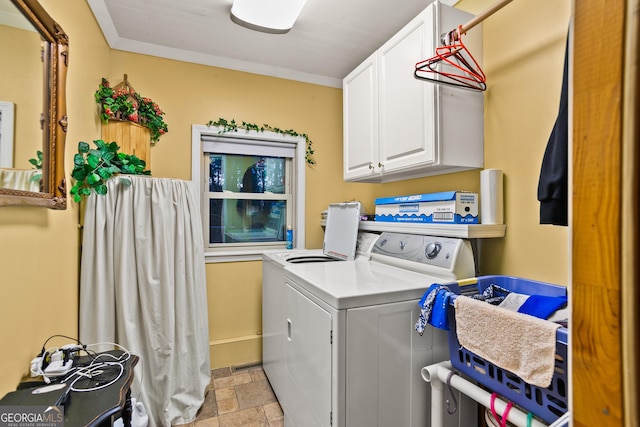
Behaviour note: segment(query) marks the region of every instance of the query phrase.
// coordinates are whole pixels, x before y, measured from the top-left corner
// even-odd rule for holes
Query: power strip
[[[83,346],[74,344],[68,344],[60,348],[57,348],[50,353],[43,350],[42,353],[31,361],[31,376],[34,377],[42,375],[48,383],[47,377],[57,377],[65,375],[73,368],[73,360],[77,353],[85,348]],[[41,368],[45,366],[44,370]]]
[[[64,375],[68,373],[71,369],[73,364],[73,360],[67,360],[67,362],[63,362],[62,360],[57,360],[52,362],[45,368],[44,373],[45,375],[51,377],[56,377]]]

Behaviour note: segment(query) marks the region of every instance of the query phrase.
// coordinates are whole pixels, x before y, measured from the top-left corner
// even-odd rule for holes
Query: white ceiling
[[[247,29],[232,22],[229,16],[232,0],[87,0],[111,48],[172,59],[220,67],[335,87],[343,87],[341,79],[434,0],[308,0],[298,20],[291,31],[285,34],[266,34]],[[458,0],[441,0],[442,3],[453,4]]]

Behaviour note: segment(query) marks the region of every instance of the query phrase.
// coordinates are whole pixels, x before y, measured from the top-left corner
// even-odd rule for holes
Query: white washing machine
[[[421,379],[421,367],[449,358],[446,332],[429,327],[421,337],[413,328],[419,313],[418,301],[430,285],[474,276],[475,267],[470,242],[461,239],[390,233],[381,233],[372,245],[370,259],[364,255],[352,261],[345,261],[280,265],[282,274],[279,279],[267,271],[263,279],[263,312],[270,313],[266,323],[273,322],[274,334],[264,340],[265,371],[284,411],[285,426],[368,427],[374,426],[417,427],[429,426],[430,416],[430,386]],[[469,427],[477,424],[476,404],[457,393],[457,412],[447,417],[446,427]]]
[[[262,338],[263,368],[279,400],[282,400],[282,390],[291,389],[285,385],[291,382],[290,376],[285,369],[285,342],[287,330],[287,323],[283,318],[285,310],[285,292],[284,269],[287,265],[298,263],[343,262],[324,255],[323,249],[310,249],[306,250],[289,250],[285,252],[273,252],[263,254],[262,276]],[[359,232],[357,239],[355,261],[360,262],[369,261],[371,250],[379,235],[366,232]]]
[[[290,375],[285,371],[284,343],[287,326],[282,317],[285,309],[284,274],[284,267],[290,263],[331,262],[338,260],[360,259],[364,257],[368,260],[368,253],[377,235],[369,233],[359,233],[359,227],[361,204],[357,202],[331,203],[327,211],[327,221],[322,249],[304,250],[292,250],[267,253],[263,254],[262,305],[262,321],[263,367],[278,398],[283,400],[282,392],[291,388],[287,384],[291,383]]]

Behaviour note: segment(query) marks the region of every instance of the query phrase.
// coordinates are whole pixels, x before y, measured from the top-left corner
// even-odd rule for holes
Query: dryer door
[[[329,427],[331,423],[331,377],[331,323],[331,315],[326,311],[296,290],[287,284],[285,291],[286,322],[285,363],[295,389],[286,395],[292,400],[284,403],[284,410],[285,422],[287,426],[324,426]]]

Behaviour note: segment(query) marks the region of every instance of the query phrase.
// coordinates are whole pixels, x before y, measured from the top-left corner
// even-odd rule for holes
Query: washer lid
[[[360,218],[361,206],[360,202],[348,202],[346,203],[334,203],[329,205],[327,215],[323,246],[323,254],[329,257],[342,260],[353,260],[355,256]]]

